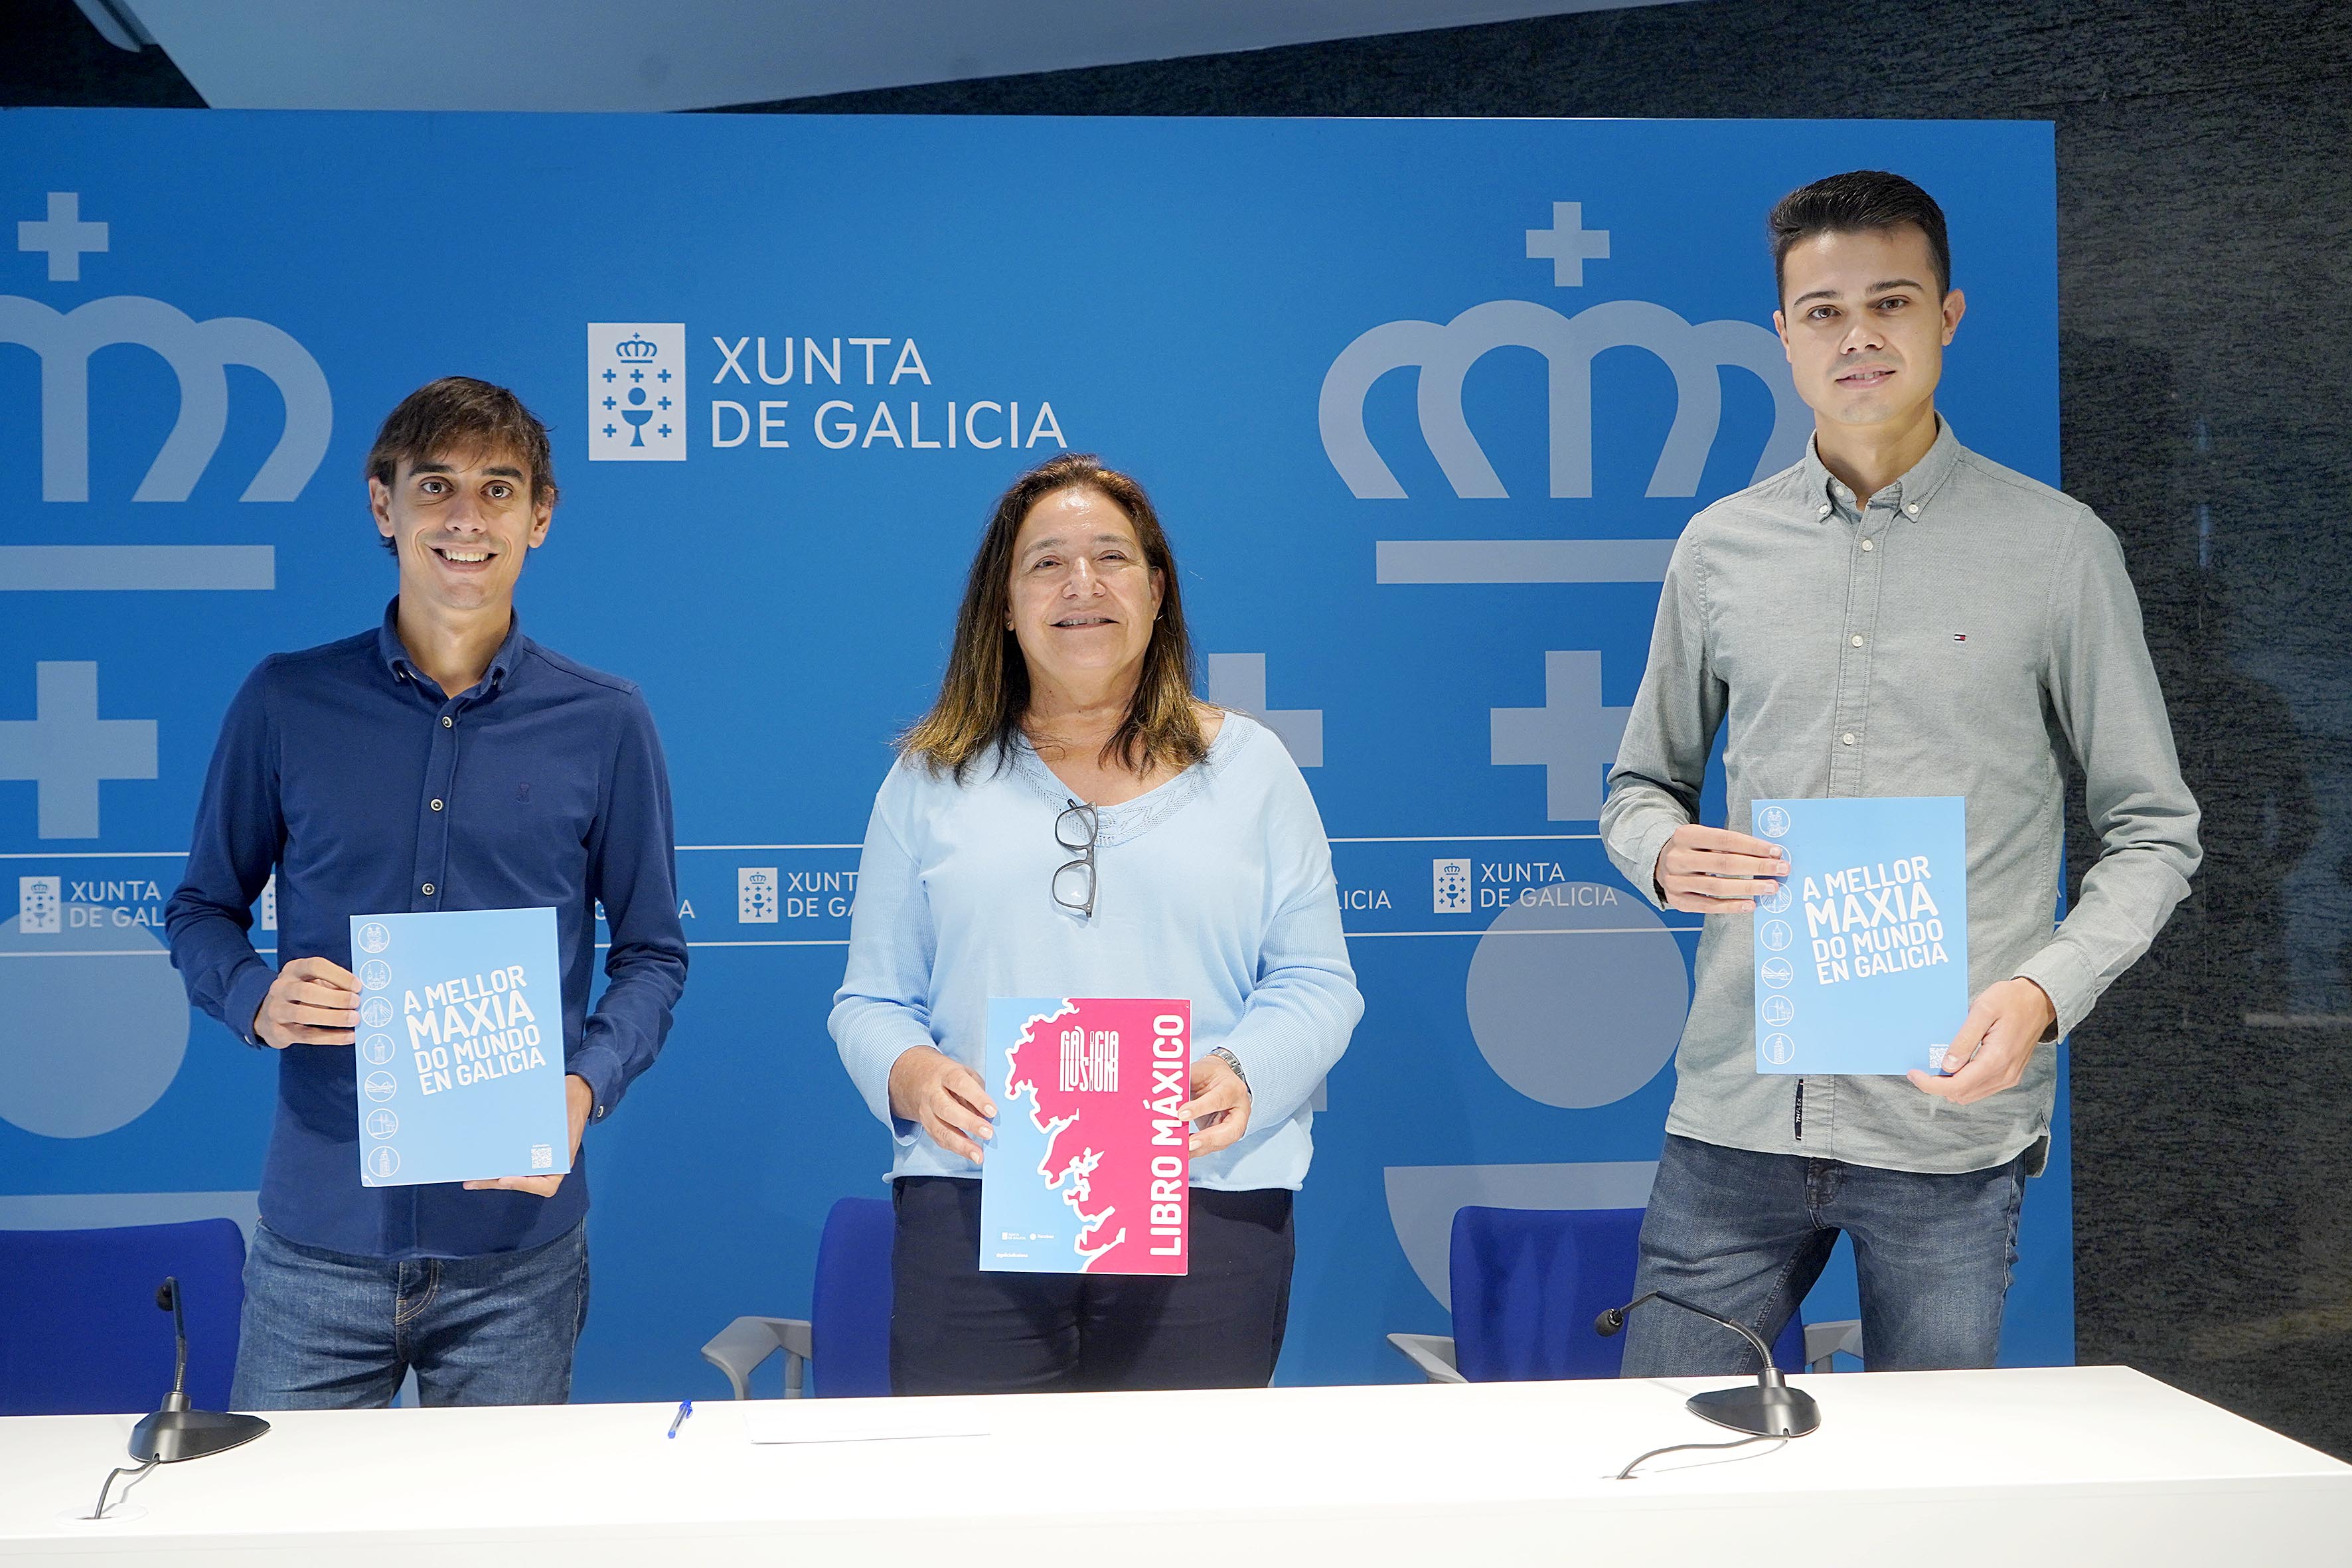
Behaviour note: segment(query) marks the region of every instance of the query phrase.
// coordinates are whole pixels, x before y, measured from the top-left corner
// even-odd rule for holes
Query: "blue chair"
[[[186,1391],[196,1409],[226,1410],[238,1342],[245,1246],[234,1221],[218,1218],[184,1223],[80,1230],[0,1231],[0,1415],[150,1412],[171,1388],[175,1353],[172,1317],[156,1307],[156,1290],[167,1275],[179,1279],[189,1344]]]
[[[1616,1377],[1622,1369],[1624,1338],[1601,1338],[1592,1328],[1596,1316],[1632,1299],[1643,1210],[1528,1210],[1465,1206],[1454,1215],[1449,1258],[1454,1336],[1390,1334],[1390,1341],[1433,1380],[1474,1382]],[[1828,1370],[1831,1358],[1841,1348],[1859,1355],[1859,1325],[1848,1322],[1806,1326],[1793,1313],[1772,1347],[1774,1363],[1784,1371]],[[1673,1310],[1653,1304],[1643,1311]]]
[[[785,1397],[854,1397],[890,1394],[888,1352],[892,1292],[891,1256],[894,1229],[893,1205],[886,1199],[843,1198],[829,1212],[818,1247],[810,1320],[783,1320],[754,1316],[739,1317],[702,1348],[702,1357],[728,1375],[735,1399],[748,1398],[751,1372],[780,1350],[784,1357]],[[809,1372],[815,1373],[816,1387],[809,1386]]]

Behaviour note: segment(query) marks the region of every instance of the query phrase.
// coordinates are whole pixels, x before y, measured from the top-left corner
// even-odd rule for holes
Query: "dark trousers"
[[[894,1289],[890,1356],[894,1394],[929,1394],[1264,1386],[1270,1382],[1284,1338],[1295,1250],[1292,1192],[1281,1189],[1227,1192],[1192,1188],[1189,1272],[1181,1277],[982,1272],[978,1266],[982,1184],[974,1179],[907,1176],[895,1183]]]

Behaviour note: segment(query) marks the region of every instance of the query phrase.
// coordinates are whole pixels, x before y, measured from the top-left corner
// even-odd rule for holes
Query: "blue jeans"
[[[573,1349],[587,1315],[589,1279],[584,1222],[554,1240],[528,1250],[451,1259],[394,1260],[357,1257],[297,1244],[257,1224],[244,1272],[245,1297],[230,1405],[239,1411],[379,1407],[388,1405],[413,1368],[423,1405],[556,1404],[569,1401]]]
[[[1668,1135],[1641,1233],[1636,1293],[1663,1289],[1745,1323],[1770,1344],[1818,1278],[1842,1231],[1853,1238],[1859,1289],[1865,1366],[1879,1371],[1990,1367],[1997,1354],[2005,1295],[2011,1282],[2025,1175],[2025,1155],[1990,1169],[1958,1174],[1916,1173],[1822,1159],[1743,1151]],[[1629,1316],[1623,1376],[1734,1375],[1759,1372],[1753,1351],[1727,1329],[1654,1301]]]

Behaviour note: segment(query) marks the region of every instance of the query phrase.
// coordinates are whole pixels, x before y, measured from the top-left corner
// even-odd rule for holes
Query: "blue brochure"
[[[373,1187],[563,1173],[570,1169],[569,1125],[565,1101],[562,1007],[554,910],[530,909],[359,915],[351,919],[352,959],[362,987],[355,1070],[362,1184]]]
[[[1754,948],[1756,1067],[1760,1073],[1879,1075],[1939,1069],[1946,1048],[1967,1015],[1968,993],[1965,801],[1960,797],[1756,800],[1752,805],[1752,833],[1786,849],[1791,874],[1777,894],[1757,905]]]

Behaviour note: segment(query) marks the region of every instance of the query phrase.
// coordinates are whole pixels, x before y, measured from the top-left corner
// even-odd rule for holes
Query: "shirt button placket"
[[[1832,796],[1860,794],[1864,776],[1863,756],[1868,696],[1871,646],[1880,595],[1883,557],[1875,548],[1895,509],[1887,502],[1875,500],[1864,506],[1857,523],[1858,541],[1851,556],[1845,645],[1840,651],[1830,775]]]
[[[457,755],[454,713],[441,711],[430,753],[417,836],[417,858],[411,886],[415,889],[413,907],[421,910],[437,908],[446,892],[445,873],[448,863],[450,816],[447,801],[452,793]]]

